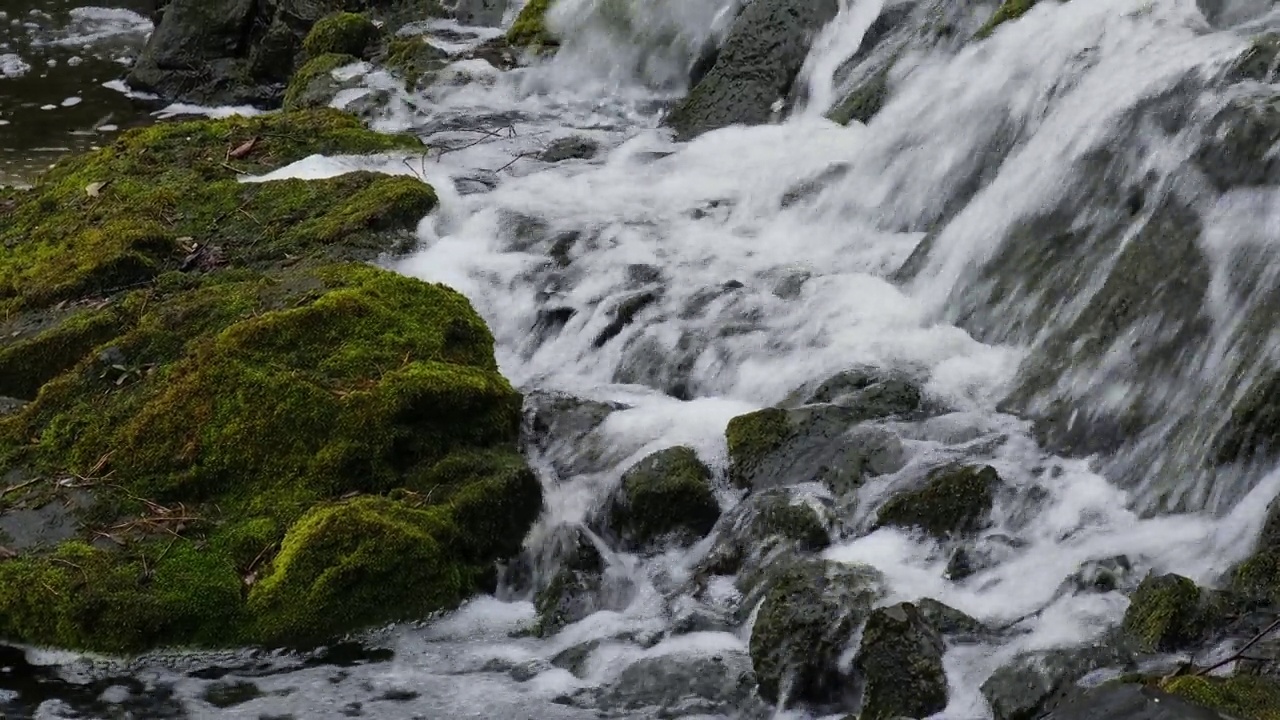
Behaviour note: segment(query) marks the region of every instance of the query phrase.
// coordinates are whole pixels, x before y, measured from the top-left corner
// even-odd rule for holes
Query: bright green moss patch
[[[1161,683],[1164,690],[1197,704],[1230,716],[1252,720],[1280,720],[1280,685],[1270,678],[1251,676],[1237,676],[1226,678],[1183,675],[1165,680]]]
[[[0,346],[0,396],[33,399],[41,386],[49,380],[78,363],[91,349],[117,335],[122,328],[122,319],[116,307],[103,308],[88,307],[73,311],[65,319],[55,320],[53,326],[23,338],[22,320],[36,321],[57,313],[40,311],[16,318],[17,329],[3,334],[8,337],[8,344]],[[7,329],[0,324],[0,331]]]
[[[545,17],[554,0],[528,0],[507,34],[507,42],[514,46],[529,46],[552,45],[556,44],[556,40],[549,34],[545,25]]]
[[[284,110],[295,110],[327,106],[333,98],[336,82],[332,76],[333,71],[350,64],[358,62],[358,58],[348,54],[326,53],[312,58],[302,65],[291,78],[285,93],[283,104]]]
[[[1015,20],[1027,12],[1036,4],[1037,0],[1005,0],[988,21],[977,32],[976,37],[981,38],[989,37],[996,27],[1008,21]]]
[[[67,542],[47,557],[21,558],[0,563],[0,636],[9,640],[124,653],[172,643],[227,645],[241,639],[233,633],[242,620],[241,582],[230,565],[217,555],[203,551],[190,541],[161,539],[124,551],[100,550],[78,541]]]
[[[316,22],[303,42],[303,47],[308,56],[315,57],[327,54],[362,56],[377,43],[380,33],[378,27],[366,17],[360,14],[348,12],[340,12],[328,16]]]
[[[743,481],[768,454],[782,445],[793,434],[786,411],[778,408],[768,408],[731,419],[726,429],[726,435],[731,465],[730,470],[731,480],[740,485]]]
[[[330,109],[258,117],[162,124],[125,134],[112,146],[59,163],[10,212],[0,234],[0,319],[21,308],[40,307],[90,294],[107,293],[148,281],[163,271],[181,267],[197,244],[203,251],[188,262],[203,267],[224,264],[259,267],[307,255],[351,257],[346,234],[382,232],[393,226],[412,228],[437,202],[430,187],[410,179],[358,174],[311,182],[239,183],[240,174],[265,172],[315,153],[329,154],[404,151],[422,147],[413,137],[380,135],[363,129],[355,119]],[[343,248],[330,245],[341,237]]]

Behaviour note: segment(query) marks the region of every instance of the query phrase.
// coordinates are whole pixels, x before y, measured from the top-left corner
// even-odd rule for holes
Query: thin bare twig
[[[1209,667],[1203,669],[1196,673],[1196,676],[1204,676],[1213,671],[1219,668],[1243,658],[1245,653],[1253,646],[1271,632],[1280,627],[1280,618],[1278,618],[1254,636],[1238,650],[1226,659]]]

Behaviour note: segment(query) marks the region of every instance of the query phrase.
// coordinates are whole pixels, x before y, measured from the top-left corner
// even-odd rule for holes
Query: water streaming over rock
[[[723,129],[675,144],[659,120],[734,14],[730,0],[633,4],[594,0],[560,0],[550,20],[569,39],[554,58],[504,73],[477,59],[456,64],[423,95],[409,95],[378,70],[351,68],[355,86],[334,102],[360,108],[378,129],[416,131],[432,150],[378,169],[425,176],[443,196],[442,208],[421,224],[422,250],[395,265],[402,272],[459,288],[492,326],[503,371],[529,395],[527,452],[547,488],[546,512],[497,592],[422,628],[393,628],[368,640],[391,656],[363,655],[344,668],[296,657],[232,655],[220,672],[208,656],[143,659],[120,671],[189,699],[248,682],[254,691],[219,716],[363,714],[376,717],[652,717],[777,717],[753,692],[749,578],[762,558],[749,556],[736,576],[708,571],[710,560],[754,507],[729,477],[725,427],[734,416],[792,400],[840,372],[861,367],[921,388],[923,411],[861,422],[858,436],[885,449],[873,477],[847,493],[796,470],[782,493],[815,509],[833,538],[821,557],[877,568],[886,587],[876,605],[935,598],[1000,631],[947,644],[948,720],[991,717],[980,685],[1019,652],[1087,643],[1118,624],[1127,603],[1123,592],[1081,588],[1081,572],[1123,556],[1122,591],[1151,571],[1181,573],[1208,585],[1249,552],[1279,485],[1262,441],[1239,428],[1276,365],[1272,329],[1278,224],[1272,144],[1278,136],[1272,72],[1247,76],[1237,63],[1251,34],[1280,25],[1268,3],[1120,0],[1045,1],[979,43],[970,40],[995,9],[989,2],[849,0],[816,40],[783,123]],[[652,452],[687,445],[711,468],[722,518],[709,537],[688,547],[640,548],[621,540],[605,518],[625,473]],[[958,573],[954,541],[877,523],[884,502],[958,459],[997,470],[990,524],[962,547],[970,567]],[[590,586],[562,606],[562,621],[537,637],[535,593],[556,581]],[[882,104],[866,122],[840,126],[823,117],[869,81],[881,83]],[[313,157],[269,177],[334,175],[366,161]],[[458,26],[438,23],[421,28],[458,41]],[[546,154],[552,147],[581,149],[565,162]]]

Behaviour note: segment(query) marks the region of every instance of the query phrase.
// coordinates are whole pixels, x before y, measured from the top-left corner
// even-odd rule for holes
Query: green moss
[[[778,408],[768,408],[731,419],[726,429],[730,463],[730,479],[736,484],[741,485],[759,463],[771,452],[777,449],[793,435],[786,411]]]
[[[924,487],[916,491],[899,494],[888,501],[879,511],[878,526],[916,527],[940,539],[977,531],[992,508],[995,492],[1002,482],[992,466],[943,467],[932,473]]]
[[[873,611],[864,628],[859,655],[855,658],[855,666],[864,680],[863,703],[859,720],[889,720],[902,717],[927,717],[943,711],[947,704],[947,684],[943,661],[945,647],[940,635],[924,618],[917,607],[910,603],[902,603]]]
[[[513,46],[533,46],[554,45],[558,42],[550,35],[545,25],[545,17],[554,0],[528,0],[506,35],[509,44]]]
[[[1008,21],[1015,20],[1023,15],[1035,5],[1038,0],[1005,0],[1001,5],[976,34],[977,39],[989,37],[996,27]]]
[[[103,309],[84,308],[74,312],[51,327],[29,337],[8,338],[0,339],[0,395],[31,400],[44,383],[75,365],[93,348],[117,335],[122,329],[123,319],[114,306]]]
[[[386,240],[367,237],[390,227],[411,228],[436,202],[431,188],[412,179],[358,173],[321,181],[238,183],[239,173],[262,173],[310,155],[396,151],[422,147],[415,138],[375,134],[362,128],[354,118],[330,109],[257,117],[160,124],[126,134],[108,148],[66,160],[48,172],[0,228],[0,245],[8,249],[0,258],[0,318],[22,308],[43,307],[59,301],[136,286],[184,263],[192,241],[206,249],[191,262],[264,267],[309,256],[354,257],[374,244],[386,249]],[[229,154],[256,137],[252,149],[237,159]]]
[[[379,622],[423,617],[431,612],[452,607],[468,595],[476,580],[476,569],[450,560],[445,544],[452,530],[447,514],[438,509],[418,510],[386,498],[364,498],[313,508],[289,530],[273,569],[253,590],[248,601],[257,621],[256,636],[269,640],[321,640],[343,630]]]
[[[327,53],[313,57],[302,65],[291,78],[285,92],[283,106],[285,110],[294,110],[327,106],[333,97],[333,89],[337,83],[332,76],[332,71],[358,61],[355,56],[338,53]]]
[[[383,65],[395,71],[406,83],[411,88],[416,88],[422,85],[424,78],[447,65],[448,53],[430,44],[423,37],[397,37],[387,44]]]
[[[1184,646],[1199,635],[1203,626],[1201,589],[1188,578],[1170,574],[1146,578],[1132,596],[1123,621],[1124,631],[1137,642],[1141,649],[1148,652],[1172,651]]]
[[[363,15],[349,12],[338,12],[319,20],[312,28],[303,42],[304,51],[313,58],[328,54],[347,55],[361,57],[379,40],[380,32],[375,24]]]
[[[1274,680],[1262,677],[1240,676],[1225,678],[1184,675],[1164,680],[1161,684],[1164,690],[1207,708],[1235,717],[1251,720],[1280,720],[1280,686]]]
[[[497,372],[488,330],[458,293],[362,264],[306,266],[273,275],[233,273],[179,289],[139,291],[125,297],[120,304],[141,314],[113,344],[140,372],[128,371],[122,384],[93,357],[49,383],[24,411],[0,422],[0,432],[26,461],[50,475],[110,473],[124,495],[182,504],[219,523],[211,535],[207,555],[235,576],[266,583],[249,628],[234,624],[219,633],[184,624],[190,635],[174,630],[172,636],[194,644],[315,639],[336,629],[450,606],[463,594],[474,592],[495,559],[513,554],[541,509],[541,487],[514,450],[522,399]],[[335,560],[337,577],[351,579],[365,562],[384,562],[371,549],[319,539],[315,529],[365,524],[412,562],[431,555],[435,566],[398,571],[400,586],[419,599],[401,604],[364,603],[361,593],[314,569],[315,545],[353,553]],[[0,636],[101,648],[86,627],[49,636],[53,624],[28,625],[22,620],[0,628]],[[354,491],[380,494],[407,485],[403,499],[375,513],[363,504],[316,515],[315,506]],[[102,640],[112,646],[148,646],[161,636],[143,635]],[[307,598],[305,616],[284,617],[302,595]],[[13,614],[14,597],[0,598],[0,615]],[[283,528],[291,528],[278,558],[272,563]],[[369,577],[381,577],[382,565],[366,570]],[[406,518],[424,521],[411,532]]]
[[[695,540],[704,536],[711,530],[719,516],[719,508],[710,484],[711,473],[690,447],[676,447],[658,452],[644,459],[624,475],[622,482],[623,501],[614,506],[612,524],[623,536],[641,545],[649,544],[665,536],[676,534],[687,540]]]
[[[184,540],[152,541],[128,553],[100,550],[78,541],[64,543],[53,554],[43,557],[25,557],[0,563],[0,636],[10,640],[114,652],[127,652],[173,643],[229,645],[242,639],[233,630],[238,627],[243,606],[240,580],[223,558]]]
[[[768,500],[761,506],[758,524],[760,539],[771,537],[779,537],[796,542],[799,549],[807,551],[818,551],[826,548],[830,542],[828,533],[817,513],[807,504],[792,504],[787,497],[779,496]]]

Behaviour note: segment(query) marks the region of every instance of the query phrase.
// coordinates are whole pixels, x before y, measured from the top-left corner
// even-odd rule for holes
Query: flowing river
[[[527,450],[547,490],[546,513],[528,541],[529,555],[498,592],[417,627],[394,627],[309,655],[265,652],[157,655],[125,661],[38,650],[0,652],[0,715],[22,717],[433,718],[814,717],[767,706],[738,687],[748,658],[750,624],[704,622],[738,603],[731,577],[700,585],[698,567],[716,539],[653,556],[630,554],[593,535],[617,592],[604,607],[544,639],[525,632],[536,616],[528,578],[555,572],[561,558],[556,528],[586,526],[629,466],[658,449],[687,444],[714,468],[726,512],[743,499],[725,480],[727,422],[852,367],[870,366],[915,377],[941,412],[922,420],[877,423],[900,441],[906,460],[844,499],[816,482],[791,489],[837,516],[829,559],[873,565],[887,578],[888,602],[935,598],[988,624],[1017,630],[947,647],[948,720],[990,719],[980,684],[1020,651],[1085,644],[1119,624],[1128,602],[1123,592],[1079,591],[1071,581],[1083,568],[1124,556],[1128,589],[1150,571],[1178,573],[1210,586],[1251,551],[1280,480],[1269,464],[1215,466],[1204,459],[1235,395],[1265,368],[1277,339],[1248,325],[1267,317],[1280,246],[1280,197],[1273,188],[1205,189],[1185,172],[1234,92],[1213,84],[1259,31],[1280,28],[1280,10],[1262,1],[1219,2],[1210,14],[1193,0],[1046,0],[981,43],[916,43],[907,36],[926,27],[928,1],[848,0],[813,45],[785,118],[773,125],[726,128],[680,144],[659,123],[698,48],[721,31],[731,0],[654,1],[633,24],[652,31],[621,33],[597,0],[561,0],[552,17],[569,39],[556,56],[504,72],[479,59],[457,63],[424,94],[409,94],[373,67],[349,68],[358,83],[334,104],[362,103],[376,130],[415,132],[432,150],[376,169],[425,177],[441,193],[441,208],[420,224],[421,248],[394,266],[405,274],[450,285],[467,295],[492,327],[503,373],[531,396],[559,391],[617,407],[590,436],[543,437]],[[0,12],[12,35],[0,46],[0,182],[17,178],[158,109],[106,87],[151,26],[136,12],[81,8],[63,16],[32,1]],[[953,458],[992,465],[1003,479],[990,525],[969,548],[972,571],[957,577],[951,547],[901,529],[870,529],[882,501]],[[1157,233],[1156,259],[1177,253],[1175,204],[1195,219],[1203,268],[1158,263],[1149,272],[1205,276],[1199,297],[1125,291],[1120,247],[1095,241],[1125,211],[1121,246],[1140,247]],[[896,54],[884,107],[866,124],[837,125],[824,118],[863,65]],[[352,158],[310,158],[269,176],[323,177],[369,164]],[[501,31],[438,22],[419,29],[451,46],[479,43]],[[566,140],[599,148],[593,157],[551,163],[540,153]],[[1072,218],[1073,241],[1034,222],[1055,212]],[[883,41],[889,16],[899,17],[902,42]],[[1131,311],[1114,331],[1098,315],[1120,316],[1117,294]],[[1022,237],[1052,268],[1012,249]],[[577,649],[582,659],[572,670],[559,660]],[[1102,351],[1081,339],[1102,334]]]

